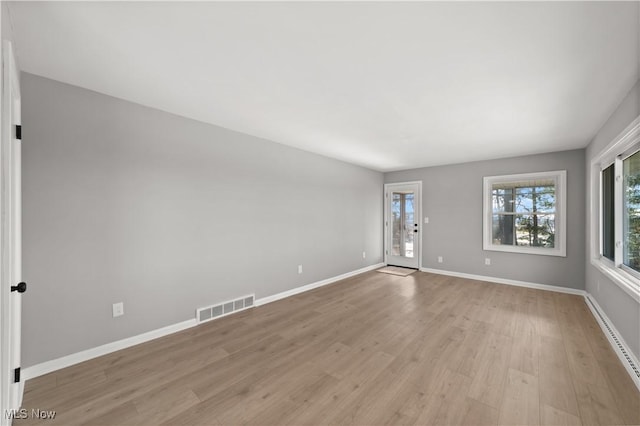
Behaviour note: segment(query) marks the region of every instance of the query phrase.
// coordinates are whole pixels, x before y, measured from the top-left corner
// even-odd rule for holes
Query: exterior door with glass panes
[[[390,265],[419,269],[420,265],[420,238],[421,228],[420,224],[421,188],[421,182],[411,182],[413,183],[385,184],[385,262]]]

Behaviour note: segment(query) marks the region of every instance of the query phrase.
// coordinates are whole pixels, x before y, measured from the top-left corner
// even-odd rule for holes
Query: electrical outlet
[[[302,274],[303,272],[303,267],[302,265],[298,265],[298,274]]]
[[[490,266],[491,264],[491,259],[489,258],[485,258],[485,264],[486,266]]]
[[[429,223],[429,217],[424,217],[424,223],[427,224]]]
[[[439,264],[440,263],[443,263],[443,258],[442,256],[438,256],[437,260]]]
[[[114,318],[117,317],[124,315],[124,309],[123,302],[118,302],[120,303],[114,303],[112,307],[112,313]]]
[[[365,259],[366,259],[366,253],[364,250],[362,253],[362,258]]]

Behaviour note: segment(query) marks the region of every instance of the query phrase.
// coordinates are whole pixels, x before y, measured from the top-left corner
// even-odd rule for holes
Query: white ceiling
[[[299,3],[49,2],[19,2],[10,5],[20,69],[138,103],[382,171],[504,157],[585,147],[639,77],[639,2],[500,3],[336,3]]]

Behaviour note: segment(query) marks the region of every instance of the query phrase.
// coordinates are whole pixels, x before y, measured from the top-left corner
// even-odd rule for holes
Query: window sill
[[[566,251],[559,249],[527,247],[524,246],[490,245],[483,246],[483,250],[488,251],[496,251],[513,253],[520,254],[525,254],[542,255],[549,256],[566,257]]]
[[[636,301],[640,304],[640,280],[620,269],[609,265],[600,259],[596,258],[591,258],[591,264],[604,274],[608,278],[611,280]]]

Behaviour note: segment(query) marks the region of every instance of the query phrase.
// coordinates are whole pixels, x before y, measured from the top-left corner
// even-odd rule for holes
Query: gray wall
[[[145,107],[33,75],[23,73],[23,174],[24,278],[30,284],[23,311],[23,366],[28,366],[193,318],[196,308],[254,292],[260,298],[368,266],[382,261],[382,174],[356,166]],[[111,304],[124,301],[125,316],[112,319]],[[304,264],[304,273],[298,276],[297,265]]]
[[[7,2],[0,2],[1,35],[1,39],[13,42],[13,27],[11,19],[10,10]],[[17,46],[14,43],[13,47],[16,64],[16,68],[19,70],[20,69],[19,64]]]
[[[590,263],[590,243],[592,236],[592,231],[590,226],[591,216],[590,208],[591,198],[589,191],[589,181],[588,176],[585,182],[587,195],[586,200],[587,223],[586,232],[587,237],[586,256],[586,290],[593,296],[620,333],[635,355],[640,359],[640,304],[634,300],[618,286],[604,275]],[[640,79],[594,138],[586,150],[586,170],[589,171],[591,161],[623,130],[636,118],[640,115]]]
[[[2,40],[7,40],[11,41],[13,40],[11,24],[9,16],[9,11],[8,6],[6,2],[0,3],[1,34]]]
[[[385,174],[385,183],[409,181],[423,181],[423,216],[429,217],[431,223],[423,225],[423,241],[422,266],[429,268],[580,289],[584,289],[584,226],[585,222],[584,203],[584,149],[546,154],[416,169]],[[561,257],[489,251],[483,251],[482,217],[483,177],[487,176],[567,169],[567,257]],[[486,267],[483,260],[488,256],[491,260],[491,265]],[[437,263],[437,256],[443,256],[444,260],[442,264]]]

